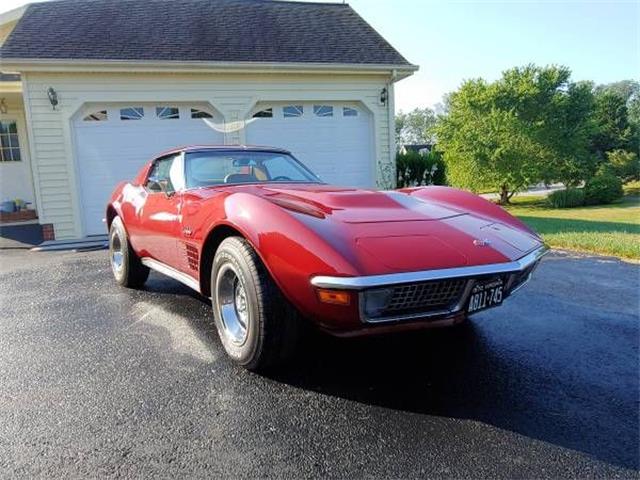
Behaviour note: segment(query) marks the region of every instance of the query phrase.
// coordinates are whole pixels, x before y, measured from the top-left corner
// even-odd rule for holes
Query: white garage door
[[[375,183],[375,175],[372,145],[372,123],[370,113],[358,104],[327,102],[292,102],[279,104],[259,104],[248,122],[246,133],[248,144],[273,146],[287,149],[328,183],[347,186],[372,187]]]
[[[85,234],[90,235],[106,233],[102,219],[105,215],[105,206],[114,188],[120,181],[133,179],[145,162],[166,150],[180,146],[198,144],[223,144],[222,116],[203,105],[155,104],[126,104],[118,104],[87,106],[74,121],[77,167],[80,185],[81,207]]]

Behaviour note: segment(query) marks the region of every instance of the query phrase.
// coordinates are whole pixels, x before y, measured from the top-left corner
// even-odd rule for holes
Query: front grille
[[[401,317],[427,315],[432,313],[452,310],[460,301],[469,279],[452,279],[399,285],[380,289],[375,289],[364,291],[362,296],[364,317],[369,321],[381,321]]]
[[[442,281],[405,285],[394,287],[391,301],[385,310],[391,314],[417,310],[421,311],[438,310],[449,307],[453,303],[457,302],[461,295],[466,284],[466,280],[447,280]]]

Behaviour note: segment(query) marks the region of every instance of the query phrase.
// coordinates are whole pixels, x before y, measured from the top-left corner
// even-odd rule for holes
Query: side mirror
[[[168,180],[153,176],[148,178],[146,185],[147,189],[153,192],[164,192],[167,196],[171,196],[174,192],[171,187]]]

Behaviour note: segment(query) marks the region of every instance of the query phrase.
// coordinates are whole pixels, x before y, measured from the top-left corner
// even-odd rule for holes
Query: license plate
[[[476,284],[473,288],[471,293],[467,310],[469,314],[500,305],[503,300],[503,282],[501,279],[498,279]]]

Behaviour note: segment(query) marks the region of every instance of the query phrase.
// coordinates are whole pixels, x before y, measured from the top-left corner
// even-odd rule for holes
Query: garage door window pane
[[[350,107],[343,107],[343,116],[346,117],[357,117],[358,115],[358,110],[354,108]]]
[[[156,114],[159,119],[179,119],[179,109],[176,107],[156,107]]]
[[[16,161],[20,161],[21,159],[19,140],[17,133],[17,126],[15,121],[2,121],[0,124],[0,162]]]
[[[268,109],[264,109],[257,112],[252,116],[255,118],[272,118],[273,116],[273,108],[266,108]]]
[[[191,108],[191,118],[195,119],[206,118],[213,118],[213,116],[209,113],[205,111],[193,108]]]
[[[314,105],[313,109],[316,116],[323,117],[332,117],[333,115],[333,107],[328,105]]]
[[[91,113],[83,118],[83,121],[106,121],[107,119],[107,112],[106,110],[102,110],[100,111],[96,111]]]
[[[283,107],[283,114],[285,118],[289,118],[300,117],[302,116],[304,111],[302,105],[294,105],[290,106],[287,106]]]
[[[124,108],[120,110],[120,120],[137,120],[142,119],[144,115],[144,111],[142,107],[127,107],[129,108]]]

